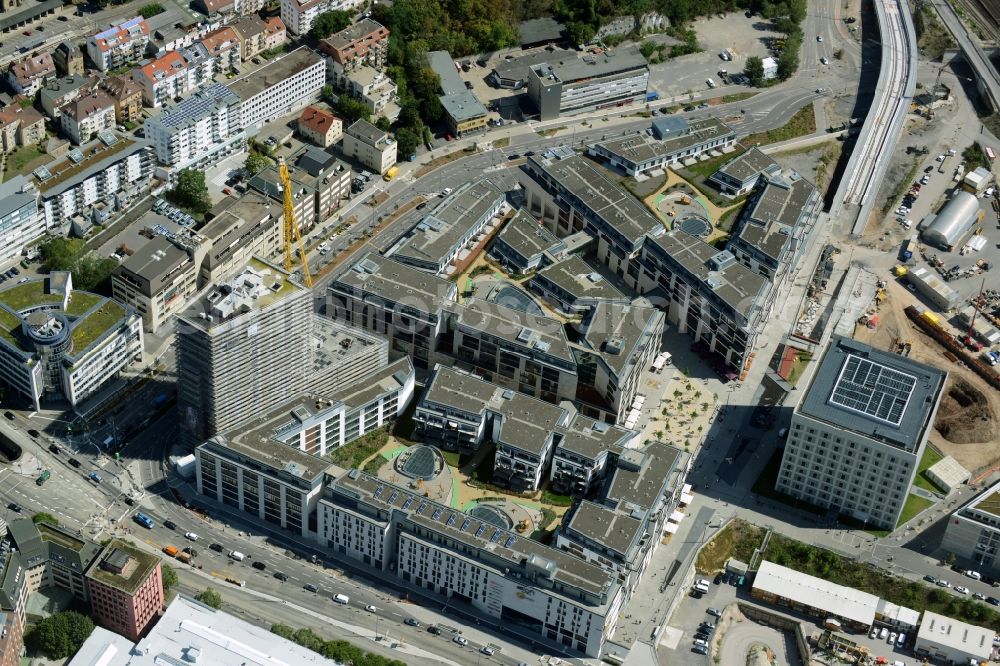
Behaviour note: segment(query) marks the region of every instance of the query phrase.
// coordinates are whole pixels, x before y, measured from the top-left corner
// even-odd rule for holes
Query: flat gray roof
[[[539,271],[534,279],[541,278],[550,282],[579,300],[607,300],[627,303],[628,299],[609,281],[605,278],[578,255],[570,255],[564,259]]]
[[[373,124],[363,119],[359,119],[353,123],[347,128],[346,132],[352,136],[372,146],[379,146],[388,140],[388,133],[380,129]]]
[[[409,237],[390,255],[441,265],[449,255],[455,251],[473,227],[479,224],[483,217],[503,201],[505,194],[489,181],[468,182],[441,201],[431,212],[423,217]]]
[[[564,243],[545,227],[532,215],[522,207],[516,213],[495,236],[494,242],[501,241],[527,261],[545,252],[557,252],[564,247]]]
[[[440,50],[427,53],[429,65],[439,76],[441,93],[445,95],[449,95],[459,93],[467,90],[455,66],[455,61],[447,51]]]
[[[593,542],[616,554],[623,560],[629,561],[642,533],[644,521],[629,514],[586,500],[580,502],[572,514],[566,526],[568,536],[572,538],[573,533],[579,534],[583,538]]]
[[[306,69],[323,60],[321,56],[306,47],[301,47],[288,54],[280,57],[254,72],[234,81],[229,85],[229,89],[244,101]]]
[[[688,280],[700,285],[704,289],[712,292],[728,306],[745,318],[749,318],[761,295],[769,289],[769,283],[765,278],[736,261],[731,253],[722,252],[702,240],[683,231],[676,229],[651,240],[686,272]],[[718,256],[729,262],[717,270],[720,265],[710,261]]]
[[[507,80],[527,82],[530,69],[534,66],[545,62],[563,60],[576,57],[576,52],[568,50],[555,50],[551,52],[542,50],[534,53],[502,60],[492,69],[499,78]]]
[[[560,321],[546,317],[530,314],[476,298],[473,298],[453,309],[459,316],[461,326],[484,332],[518,347],[531,349],[535,353],[545,354],[566,361],[576,363]]]
[[[474,94],[468,89],[459,92],[440,96],[439,100],[446,113],[457,122],[461,122],[487,115],[487,110]]]
[[[336,479],[335,484],[357,494],[360,500],[385,510],[406,511],[409,520],[457,543],[469,546],[474,551],[466,556],[490,568],[508,568],[523,572],[528,564],[544,567],[551,565],[551,577],[555,583],[584,592],[595,597],[607,598],[611,589],[616,585],[614,574],[570,554],[523,537],[515,532],[502,529],[398,486],[389,483],[353,469]],[[555,589],[551,594],[560,595]]]
[[[634,438],[638,433],[578,414],[568,428],[563,429],[563,436],[557,448],[582,456],[590,460],[596,460],[604,451],[620,454],[628,440]]]
[[[451,300],[451,295],[456,288],[453,282],[374,253],[367,253],[336,278],[333,283],[374,295],[396,303],[402,303],[427,313],[437,313],[444,303]]]
[[[350,45],[351,43],[378,31],[385,26],[372,19],[365,18],[360,21],[356,22],[322,41],[329,43],[333,47],[339,49]]]
[[[756,147],[753,147],[721,166],[716,173],[724,175],[741,182],[746,181],[765,172],[777,172],[781,167],[769,156]]]
[[[586,329],[584,339],[589,347],[598,352],[610,368],[620,377],[624,375],[628,366],[634,365],[636,358],[647,345],[654,345],[658,350],[661,342],[654,334],[659,328],[656,324],[663,320],[663,312],[657,309],[626,305],[600,300],[584,319],[583,325]]]
[[[756,194],[745,217],[738,233],[738,237],[747,244],[758,249],[767,256],[776,260],[780,259],[784,247],[792,238],[792,233],[801,221],[818,195],[815,187],[804,179],[800,178],[790,181],[783,178],[773,178]]]
[[[123,272],[129,272],[139,277],[149,283],[150,295],[157,293],[163,285],[163,279],[169,275],[181,265],[189,260],[188,254],[173,244],[164,236],[158,235],[143,246],[124,261],[119,269]]]
[[[678,462],[685,453],[680,450],[660,442],[650,442],[643,450],[630,449],[623,452],[606,493],[606,498],[612,501],[630,503],[644,510],[652,508],[665,488],[669,486],[671,473],[678,467]]]
[[[947,373],[909,358],[883,351],[840,336],[833,336],[796,411],[807,416],[864,436],[886,442],[910,452],[916,451],[930,426],[930,419],[939,401]]]
[[[381,396],[401,388],[413,373],[413,368],[409,357],[404,357],[367,376],[355,383],[339,389],[332,393],[330,398],[343,403],[351,409],[361,407],[375,400]]]
[[[546,41],[558,41],[563,38],[565,29],[563,25],[550,16],[522,21],[518,26],[518,34],[519,40],[522,45],[526,45],[537,44]]]
[[[357,327],[351,327],[319,314],[313,312],[310,316],[310,329],[313,366],[314,372],[321,375],[327,372],[330,366],[336,366],[340,368],[349,367],[352,358],[365,353],[368,347],[389,347],[386,339]]]
[[[670,159],[683,153],[693,147],[727,136],[735,137],[735,132],[723,122],[715,118],[708,118],[691,122],[687,132],[664,140],[658,140],[642,133],[610,140],[597,144],[609,152],[633,164],[641,164],[658,159]]]
[[[580,82],[586,83],[594,79],[641,69],[648,69],[647,61],[636,46],[631,45],[607,50],[601,54],[585,54],[576,58],[556,60],[551,59],[546,62],[546,74],[551,73],[559,81],[565,84],[572,84]]]
[[[553,152],[529,157],[529,162],[534,163],[536,169],[547,174],[559,188],[571,194],[580,203],[574,204],[587,208],[636,245],[646,233],[664,230],[664,224],[640,202],[588,159],[576,153],[562,158]]]
[[[0,219],[24,207],[33,205],[38,199],[33,187],[28,187],[29,191],[24,191],[29,184],[28,179],[23,175],[17,175],[0,184]]]

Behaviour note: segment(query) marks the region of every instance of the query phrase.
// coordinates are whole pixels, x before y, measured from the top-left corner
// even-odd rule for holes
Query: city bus
[[[152,519],[148,516],[141,512],[138,512],[134,517],[135,522],[139,523],[139,524],[148,529],[154,529],[154,523]]]

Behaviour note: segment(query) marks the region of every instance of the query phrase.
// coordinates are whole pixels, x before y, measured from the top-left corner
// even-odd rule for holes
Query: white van
[[[236,561],[243,561],[246,556],[242,553],[238,551],[231,551],[228,556],[232,559]]]
[[[716,83],[715,82],[712,78],[708,78],[706,82],[709,87],[714,89],[716,87]]]
[[[337,594],[332,598],[336,602],[345,605],[347,605],[350,601],[348,596],[344,594]]]

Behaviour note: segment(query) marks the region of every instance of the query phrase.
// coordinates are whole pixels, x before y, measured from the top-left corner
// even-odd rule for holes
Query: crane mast
[[[284,158],[279,158],[279,175],[283,190],[284,244],[284,267],[286,271],[291,271],[293,262],[292,256],[293,252],[293,242],[299,254],[306,286],[310,288],[313,286],[312,279],[308,264],[308,259],[303,245],[300,231],[295,217],[292,187],[289,171]]]

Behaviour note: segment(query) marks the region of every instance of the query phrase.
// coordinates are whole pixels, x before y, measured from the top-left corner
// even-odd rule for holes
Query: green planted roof
[[[21,326],[21,321],[19,317],[0,307],[0,337],[17,348],[21,348],[15,333]]]
[[[0,301],[12,309],[19,312],[38,305],[49,303],[61,303],[62,295],[58,293],[53,294],[45,293],[45,280],[33,280],[9,288],[0,292]]]
[[[85,317],[75,322],[71,333],[73,355],[80,353],[126,316],[126,311],[122,305],[110,300],[105,300],[98,308],[93,310]]]
[[[103,301],[104,297],[87,292],[77,291],[72,291],[70,297],[69,303],[65,311],[67,315],[74,317],[78,317],[84,314],[93,307]]]

